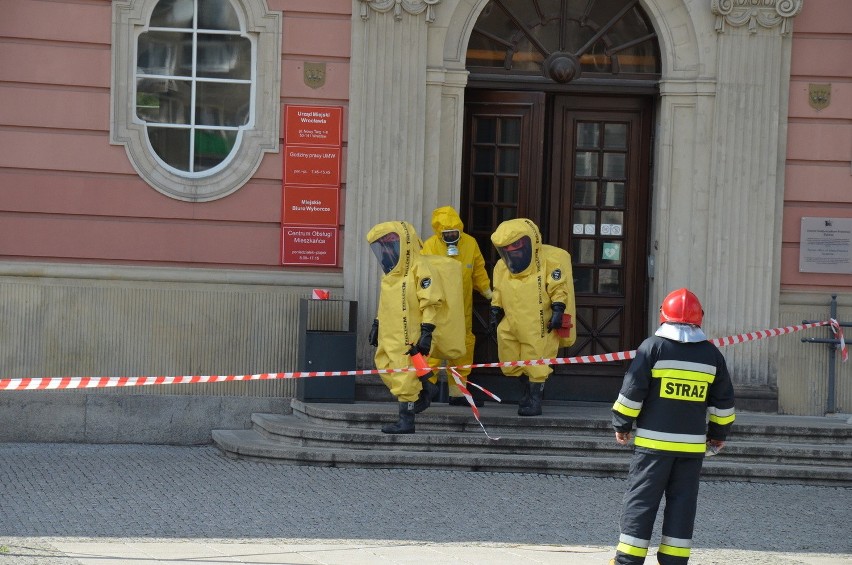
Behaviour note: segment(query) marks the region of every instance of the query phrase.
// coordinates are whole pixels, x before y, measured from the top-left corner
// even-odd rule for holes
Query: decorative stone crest
[[[736,27],[747,25],[750,33],[756,33],[758,25],[767,28],[773,28],[779,26],[782,36],[790,33],[791,19],[800,13],[804,0],[711,0],[711,12],[716,15],[716,31],[720,33],[724,32],[726,24]]]
[[[362,20],[366,21],[369,17],[370,9],[378,12],[383,13],[393,10],[395,20],[402,20],[402,10],[412,15],[417,15],[426,11],[426,22],[431,23],[435,21],[434,6],[442,0],[361,0],[360,13]]]
[[[819,111],[828,107],[831,101],[831,84],[812,84],[809,84],[808,102],[810,106],[816,110]]]

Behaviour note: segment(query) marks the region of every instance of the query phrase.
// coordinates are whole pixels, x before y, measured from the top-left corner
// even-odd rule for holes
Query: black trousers
[[[615,562],[620,565],[636,565],[644,563],[658,509],[663,495],[666,499],[662,529],[662,537],[657,555],[658,562],[662,565],[683,565],[688,562],[696,512],[700,473],[704,457],[686,457],[635,450],[629,472],[627,489],[624,496],[621,520],[621,536]]]

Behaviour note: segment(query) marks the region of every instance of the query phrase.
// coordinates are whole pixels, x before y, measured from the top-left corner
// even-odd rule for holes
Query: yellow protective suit
[[[382,277],[377,316],[379,321],[377,350],[375,356],[376,367],[380,369],[404,368],[412,366],[411,359],[407,353],[411,344],[419,341],[421,322],[436,325],[433,335],[433,350],[444,337],[440,328],[445,329],[451,325],[447,319],[453,315],[452,308],[460,311],[461,305],[460,291],[457,300],[447,300],[439,272],[427,258],[421,255],[421,243],[414,228],[410,223],[402,221],[393,221],[377,224],[367,233],[367,241],[371,244],[390,233],[396,233],[399,237],[399,258],[396,264]],[[383,382],[399,402],[413,402],[417,400],[422,386],[414,371],[380,375]],[[454,350],[449,346],[445,348],[457,353],[462,349]]]
[[[451,257],[461,265],[461,288],[464,305],[463,309],[465,328],[465,352],[459,357],[452,359],[441,359],[431,356],[428,361],[431,367],[441,366],[445,361],[450,365],[470,365],[473,361],[475,337],[472,331],[473,289],[489,300],[492,298],[491,284],[479,246],[473,237],[463,232],[464,224],[454,208],[448,206],[438,208],[433,211],[431,224],[435,234],[425,241],[422,254],[448,257],[448,246],[442,238],[442,232],[446,230],[459,230],[460,236],[457,244],[458,254]],[[453,379],[448,377],[448,389],[450,397],[458,397],[462,395]],[[457,370],[465,384],[471,369],[466,368]],[[444,287],[451,285],[450,281],[444,280]]]
[[[552,316],[551,305],[554,301],[566,304],[564,316],[570,315],[574,325],[576,311],[570,253],[560,248],[542,244],[541,234],[537,226],[529,219],[520,218],[502,222],[491,236],[491,241],[498,249],[509,245],[527,235],[532,243],[532,257],[528,266],[520,273],[512,273],[502,259],[495,265],[493,277],[494,290],[491,305],[503,308],[505,315],[497,327],[498,355],[501,362],[547,358],[555,357],[561,344],[556,331],[548,332],[547,325]],[[551,367],[546,365],[519,367],[501,367],[503,373],[508,376],[518,377],[525,374],[531,383],[544,383],[552,371]],[[576,327],[571,329],[571,335],[562,341],[563,346],[571,345],[576,339]]]

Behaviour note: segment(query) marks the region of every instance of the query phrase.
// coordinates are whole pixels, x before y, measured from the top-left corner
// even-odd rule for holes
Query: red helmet
[[[703,310],[700,301],[692,292],[685,288],[681,288],[668,294],[663,301],[660,311],[660,323],[683,323],[701,327],[703,319]]]

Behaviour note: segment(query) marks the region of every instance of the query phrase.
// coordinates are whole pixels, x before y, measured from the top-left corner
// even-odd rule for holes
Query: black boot
[[[542,409],[541,407],[544,383],[529,383],[530,399],[529,406],[519,407],[518,414],[521,416],[536,416],[542,414]]]
[[[432,400],[437,392],[438,387],[427,379],[431,376],[431,373],[422,377],[419,377],[422,387],[418,400],[414,402],[413,413],[417,414],[422,412],[429,408]]]
[[[414,423],[415,419],[415,414],[412,409],[415,403],[413,402],[399,402],[399,419],[396,423],[387,425],[382,427],[381,432],[389,434],[411,434],[415,433],[415,427]]]
[[[530,397],[530,385],[528,377],[529,376],[523,375],[517,378],[521,384],[522,394],[518,402],[519,415],[521,410],[529,407],[531,402]]]

